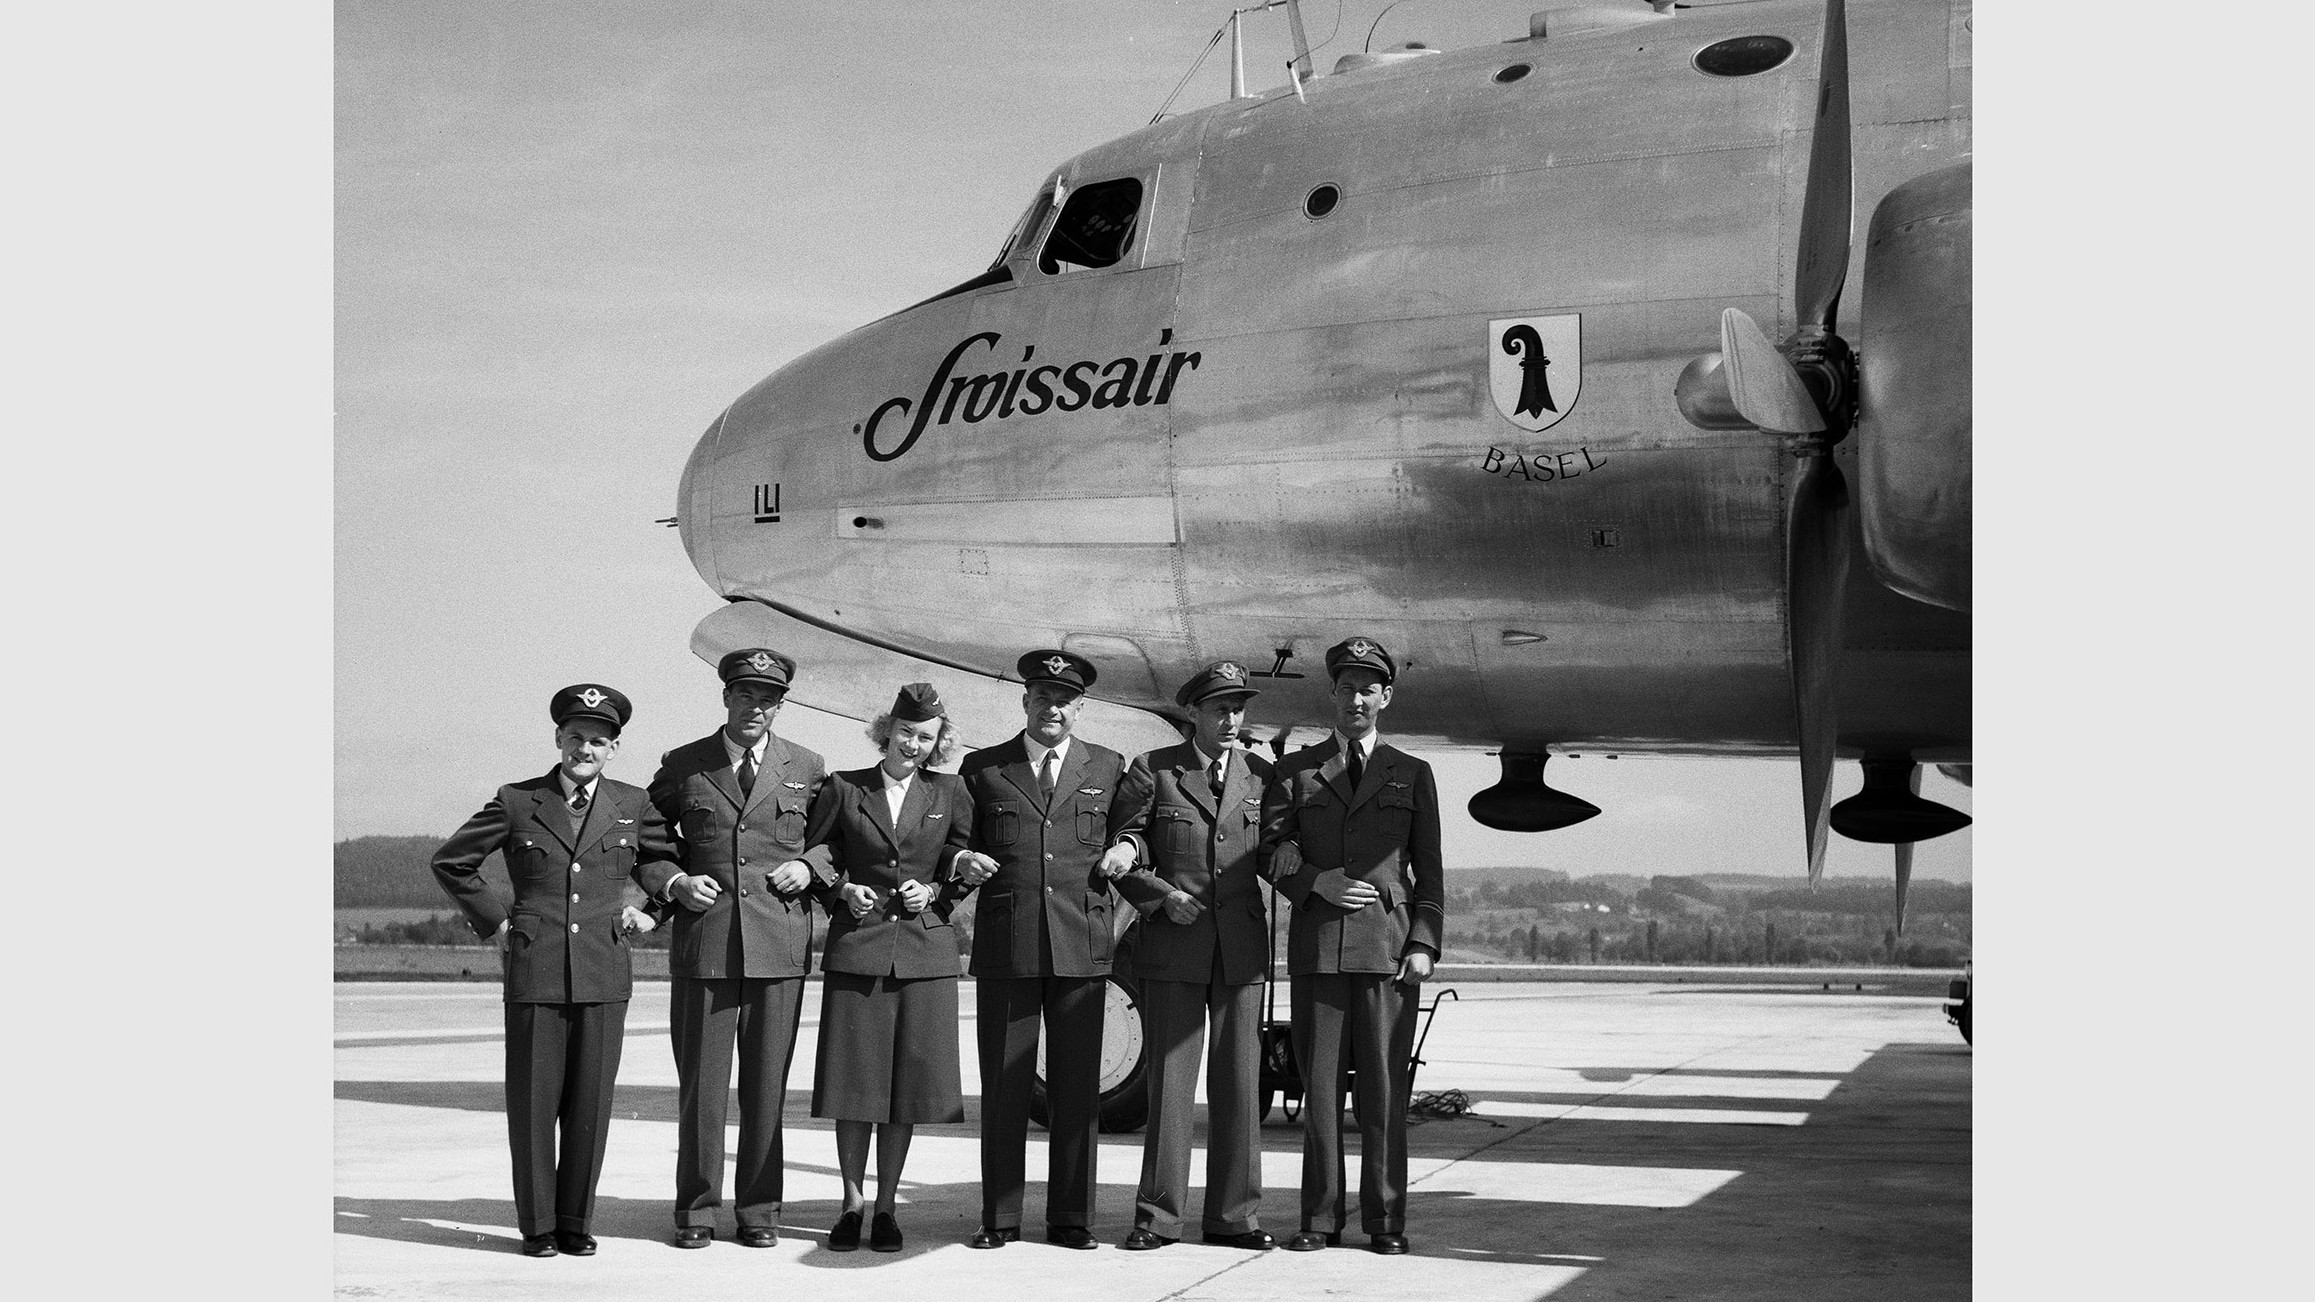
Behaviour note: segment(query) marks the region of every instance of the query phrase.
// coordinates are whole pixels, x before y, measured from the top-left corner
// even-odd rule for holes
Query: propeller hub
[[[1805,328],[1791,339],[1783,351],[1825,419],[1827,428],[1822,432],[1798,437],[1795,441],[1828,449],[1845,438],[1855,425],[1858,368],[1855,353],[1841,336],[1825,331]]]

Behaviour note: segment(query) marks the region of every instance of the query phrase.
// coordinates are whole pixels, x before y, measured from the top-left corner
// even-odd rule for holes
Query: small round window
[[[1737,77],[1754,75],[1778,67],[1790,57],[1795,47],[1790,40],[1776,36],[1747,36],[1720,41],[1699,51],[1694,58],[1694,66],[1707,74],[1723,77]]]
[[[1313,219],[1323,218],[1332,212],[1338,205],[1340,198],[1339,188],[1332,183],[1321,185],[1313,189],[1306,197],[1303,207],[1306,216]]]
[[[1494,74],[1493,80],[1500,84],[1508,84],[1521,80],[1531,71],[1531,64],[1518,63],[1505,67]]]

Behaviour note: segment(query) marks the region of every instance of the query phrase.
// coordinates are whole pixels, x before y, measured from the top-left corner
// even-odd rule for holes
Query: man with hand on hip
[[[665,823],[639,788],[600,776],[632,711],[624,694],[589,682],[564,688],[549,700],[560,763],[546,776],[509,784],[444,843],[431,860],[432,871],[478,935],[494,941],[504,957],[505,1083],[515,1205],[523,1253],[532,1257],[589,1256],[597,1250],[589,1228],[605,1147],[632,979],[627,934],[653,927],[629,878],[644,880],[675,854]],[[494,851],[502,854],[514,893],[509,906],[481,876],[480,865]]]

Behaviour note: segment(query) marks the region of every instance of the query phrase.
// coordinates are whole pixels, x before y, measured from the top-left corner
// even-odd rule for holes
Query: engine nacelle
[[[1925,174],[1890,191],[1877,206],[1870,225],[1864,273],[1864,322],[1859,347],[1859,450],[1861,516],[1866,553],[1877,577],[1894,591],[1931,604],[1964,612],[1970,609],[1972,493],[1972,170],[1966,162]]]

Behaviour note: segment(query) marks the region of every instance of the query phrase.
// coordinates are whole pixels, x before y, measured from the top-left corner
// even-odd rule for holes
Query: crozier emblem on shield
[[[1581,315],[1571,313],[1552,316],[1496,320],[1489,322],[1488,343],[1490,390],[1500,414],[1528,432],[1540,432],[1559,422],[1574,406],[1581,387]]]

